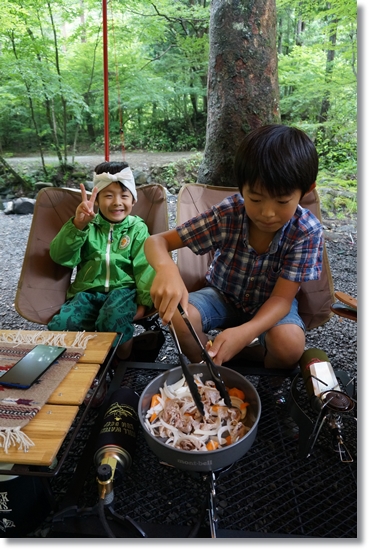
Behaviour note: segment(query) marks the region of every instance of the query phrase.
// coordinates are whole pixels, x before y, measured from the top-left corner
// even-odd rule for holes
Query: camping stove
[[[299,445],[300,455],[308,458],[312,453],[315,445],[324,426],[328,431],[333,449],[338,455],[341,462],[348,463],[354,460],[344,439],[344,426],[347,420],[351,422],[356,422],[356,383],[354,378],[350,378],[346,372],[340,370],[335,372],[325,354],[319,350],[307,350],[300,361],[301,371],[293,380],[287,405],[290,415],[299,427]]]

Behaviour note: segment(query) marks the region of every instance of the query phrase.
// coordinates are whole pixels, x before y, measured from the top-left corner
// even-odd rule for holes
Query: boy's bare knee
[[[266,334],[266,344],[267,352],[265,358],[265,366],[277,366],[281,368],[293,368],[297,365],[300,358],[304,351],[305,345],[305,336],[304,332],[299,326],[291,324],[286,324],[274,327]]]

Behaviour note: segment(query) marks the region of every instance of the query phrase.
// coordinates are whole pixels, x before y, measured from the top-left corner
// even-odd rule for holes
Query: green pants
[[[59,313],[54,316],[48,324],[48,329],[52,331],[63,331],[112,332],[123,333],[123,337],[121,343],[128,341],[133,336],[134,330],[133,318],[137,311],[136,296],[136,290],[132,289],[122,288],[113,290],[107,294],[101,293],[85,292],[81,292],[77,294],[63,305]]]

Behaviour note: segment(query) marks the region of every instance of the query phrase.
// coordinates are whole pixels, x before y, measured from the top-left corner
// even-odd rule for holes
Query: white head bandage
[[[97,187],[99,192],[109,185],[114,182],[119,182],[123,184],[132,194],[136,202],[137,200],[137,193],[136,189],[135,182],[131,169],[128,167],[117,173],[113,174],[106,172],[99,174],[94,173],[93,180],[94,185]]]

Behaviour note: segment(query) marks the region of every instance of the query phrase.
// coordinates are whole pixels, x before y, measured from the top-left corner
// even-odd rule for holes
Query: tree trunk
[[[268,123],[280,121],[277,70],[276,31],[276,0],[244,0],[236,2],[224,2],[224,0],[212,0],[210,17],[210,43],[208,89],[208,111],[206,141],[204,157],[199,169],[198,179],[200,183],[223,186],[234,186],[233,165],[236,149],[245,135],[252,129]]]
[[[55,61],[55,65],[56,69],[59,79],[60,97],[62,108],[62,125],[63,129],[62,133],[63,141],[63,158],[61,152],[62,150],[59,145],[59,141],[55,143],[60,164],[67,164],[67,102],[64,95],[62,87],[62,80],[59,59],[59,51],[57,35],[51,3],[47,1],[48,10],[52,28],[54,45]]]
[[[31,114],[31,118],[34,125],[36,136],[38,143],[44,174],[47,175],[47,171],[45,163],[43,150],[42,141],[39,130],[34,108],[33,105],[33,101],[30,87],[27,81],[23,75],[23,80],[25,87],[27,91],[28,100]],[[18,63],[19,60],[16,45],[15,36],[12,31],[10,38],[12,45],[13,53]],[[33,37],[32,33],[31,35],[32,39]]]
[[[336,31],[338,22],[336,18],[333,21],[332,31],[330,32],[329,41],[332,47],[332,48],[327,51],[326,66],[325,80],[328,85],[330,84],[332,79],[333,67],[335,55],[335,49],[337,38],[337,33]],[[321,105],[320,113],[318,117],[318,123],[323,124],[327,121],[330,105],[330,92],[328,88],[324,95]]]

